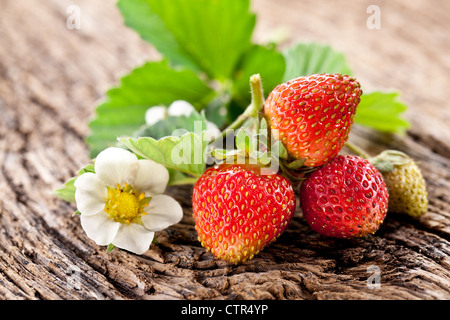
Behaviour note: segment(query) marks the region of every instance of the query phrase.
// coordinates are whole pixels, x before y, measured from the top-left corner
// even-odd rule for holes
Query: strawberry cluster
[[[380,171],[371,161],[360,156],[339,154],[348,140],[350,131],[362,93],[360,84],[352,77],[339,74],[321,74],[298,78],[279,85],[270,93],[261,110],[272,135],[281,142],[288,154],[288,163],[301,161],[301,165],[287,175],[285,170],[268,175],[260,175],[260,165],[220,164],[207,170],[193,187],[193,213],[199,240],[204,247],[218,257],[233,263],[239,263],[252,258],[267,245],[281,235],[288,225],[295,210],[296,201],[294,187],[299,185],[298,198],[304,217],[311,228],[324,236],[342,238],[362,237],[376,232],[387,214],[389,194],[396,192],[388,188],[383,177],[389,170]],[[292,181],[292,177],[301,177],[301,181]],[[385,164],[383,158],[373,162]],[[291,169],[295,166],[288,165],[283,168]],[[392,183],[392,188],[399,184]]]

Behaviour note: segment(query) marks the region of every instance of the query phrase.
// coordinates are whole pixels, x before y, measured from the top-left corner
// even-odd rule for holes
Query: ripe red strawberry
[[[362,92],[360,85],[355,79],[347,75],[333,74],[321,74],[297,78],[277,86],[269,95],[264,106],[264,111],[267,117],[275,137],[281,141],[291,156],[295,159],[306,159],[304,166],[316,167],[320,166],[336,156],[343,147],[348,138],[351,126],[354,121],[354,117]]]
[[[370,233],[375,233],[386,216],[388,205],[388,190],[381,174],[374,166],[365,159],[356,156],[340,155],[309,175],[300,187],[300,204],[305,218],[311,228],[322,235],[340,238],[362,237]]]
[[[193,194],[193,215],[199,240],[205,248],[219,258],[236,264],[251,259],[262,250],[265,246],[279,237],[286,228],[295,210],[295,194],[289,181],[279,174],[267,175],[260,175],[260,167],[256,165],[228,164],[223,164],[207,169],[195,184]]]

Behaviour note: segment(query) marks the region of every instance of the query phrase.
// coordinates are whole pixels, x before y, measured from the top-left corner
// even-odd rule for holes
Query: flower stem
[[[352,152],[361,157],[365,159],[367,159],[369,158],[367,153],[362,149],[354,144],[348,141],[345,144],[345,146],[349,148]]]

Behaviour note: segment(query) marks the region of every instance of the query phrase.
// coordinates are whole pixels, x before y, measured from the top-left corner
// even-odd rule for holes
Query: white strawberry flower
[[[148,109],[145,115],[146,125],[152,125],[170,116],[188,116],[196,110],[189,102],[182,100],[175,101],[167,108],[163,106],[155,106]],[[206,136],[208,140],[220,134],[220,131],[216,125],[212,122],[206,120]]]
[[[76,179],[75,184],[76,189],[75,198],[80,217],[81,225],[87,235],[99,245],[112,245],[139,254],[143,254],[149,249],[154,237],[154,233],[179,222],[182,218],[183,212],[179,203],[171,197],[163,194],[166,188],[169,178],[169,173],[165,167],[151,160],[139,159],[129,151],[119,148],[108,148],[100,153],[95,160],[95,173],[85,173]]]

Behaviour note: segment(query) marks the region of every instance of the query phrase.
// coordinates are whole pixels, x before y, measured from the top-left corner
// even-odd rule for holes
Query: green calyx
[[[265,101],[261,75],[255,74],[250,77],[249,81],[252,99],[250,104],[247,108],[237,119],[210,142],[210,146],[219,139],[223,139],[232,133],[235,135],[235,144],[236,149],[229,150],[220,148],[213,148],[211,154],[215,158],[226,163],[238,163],[257,164],[261,166],[266,166],[270,165],[271,158],[270,151],[270,143],[265,142],[269,139],[264,139],[261,134],[260,129],[264,129],[261,123],[262,119],[261,114]],[[264,134],[265,138],[270,134]]]
[[[395,166],[401,166],[409,164],[413,161],[408,155],[400,151],[396,150],[386,150],[378,155],[369,159],[369,160],[377,169],[383,173],[388,173],[393,170]]]

